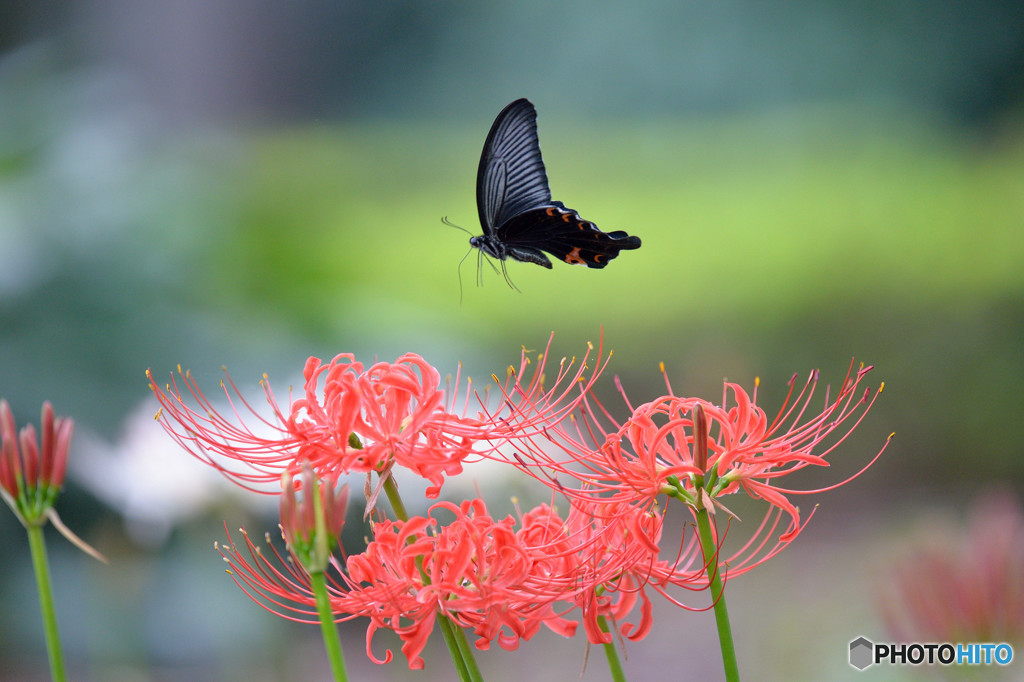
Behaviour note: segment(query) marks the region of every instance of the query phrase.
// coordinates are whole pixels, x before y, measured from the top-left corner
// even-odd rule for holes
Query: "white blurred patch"
[[[121,437],[116,443],[108,443],[90,433],[75,432],[74,456],[69,458],[69,474],[98,498],[121,513],[130,536],[139,544],[157,546],[165,542],[176,525],[224,505],[226,498],[259,513],[274,514],[278,503],[277,496],[259,494],[241,489],[212,468],[195,459],[180,447],[154,418],[157,408],[156,399],[148,399],[127,416]]]

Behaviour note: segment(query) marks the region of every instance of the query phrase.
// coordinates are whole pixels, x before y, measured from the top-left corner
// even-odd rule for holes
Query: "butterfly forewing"
[[[478,170],[477,187],[477,200],[481,223],[485,234],[489,234],[511,218],[532,208],[549,205],[551,197],[538,139],[535,107],[527,100],[519,99],[506,106],[494,121],[485,143]]]

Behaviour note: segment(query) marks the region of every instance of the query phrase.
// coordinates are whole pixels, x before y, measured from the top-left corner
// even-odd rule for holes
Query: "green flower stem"
[[[483,679],[463,631],[444,615],[440,615],[438,622],[451,658],[461,681],[466,682],[482,682]],[[383,477],[383,488],[397,518],[402,521],[408,521],[408,514],[403,502],[400,497],[394,477],[388,473]],[[417,564],[425,581],[429,580],[422,569],[422,557],[417,557]]]
[[[614,639],[602,645],[605,653],[612,679],[615,682],[625,682],[626,679],[618,653]],[[598,616],[598,624],[601,630],[606,633],[610,632],[607,622],[604,616]]]
[[[35,573],[39,596],[52,680],[60,682],[64,682],[66,678],[51,588],[51,583],[42,525],[28,524],[27,529],[31,554]]]
[[[387,497],[398,520],[405,522],[408,521],[409,516],[397,489],[397,485],[393,476],[389,472],[384,474],[383,483],[384,490]]]
[[[315,596],[325,648],[335,680],[341,682],[347,682],[347,674],[339,635],[334,620],[327,589],[325,576],[323,572],[310,573],[312,589]]]
[[[450,624],[454,632],[456,640],[460,653],[465,664],[470,678],[474,682],[483,682],[483,677],[475,661],[472,649],[468,640],[464,629],[457,626],[446,618],[441,619]]]
[[[459,645],[459,640],[457,635],[460,631],[448,618],[441,616],[437,620],[454,666],[458,675],[460,682],[475,682],[481,679],[478,670],[475,679],[471,674],[465,658]]]
[[[696,511],[697,526],[705,564],[708,572],[711,595],[714,602],[714,609],[726,680],[730,682],[736,682],[740,680],[734,645],[718,562],[717,547],[713,538],[710,515],[704,507]]]

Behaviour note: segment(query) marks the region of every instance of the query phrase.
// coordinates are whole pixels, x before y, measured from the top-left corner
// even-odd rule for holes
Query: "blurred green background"
[[[876,367],[870,378],[887,386],[873,413],[808,488],[840,481],[864,465],[894,430],[897,437],[878,463],[849,486],[803,503],[822,507],[794,547],[729,587],[741,667],[752,679],[847,679],[846,644],[858,635],[886,639],[872,599],[900,533],[935,512],[955,520],[971,500],[1001,485],[1020,495],[1024,480],[1024,13],[1019,2],[800,2],[462,3],[173,2],[0,3],[0,389],[20,421],[36,421],[43,399],[77,421],[69,483],[57,507],[66,523],[113,560],[98,566],[52,535],[58,614],[74,680],[319,679],[327,674],[317,631],[265,615],[231,584],[211,543],[242,523],[256,534],[274,528],[273,506],[222,485],[160,432],[143,373],[165,376],[180,362],[213,394],[223,365],[251,398],[264,371],[280,395],[299,382],[304,358],[354,351],[365,362],[417,351],[443,372],[463,369],[482,383],[555,333],[555,355],[579,355],[601,335],[615,354],[601,391],[617,407],[610,376],[617,373],[634,403],[659,395],[663,360],[677,393],[719,399],[723,379],[754,385],[767,412],[782,401],[790,375],[820,367],[824,383],[839,383],[852,356]],[[606,230],[625,229],[644,241],[603,270],[509,264],[514,292],[486,265],[479,288],[467,235],[442,224],[442,215],[477,234],[474,186],[481,145],[496,112],[521,95],[534,101],[552,194]],[[6,512],[0,523],[0,678],[46,679],[45,655],[24,532]],[[673,669],[681,680],[720,678],[711,616],[659,604],[654,634],[627,647],[630,679]],[[573,679],[583,666],[585,642],[543,633],[516,653],[493,651],[478,656],[487,679]],[[366,662],[360,624],[345,627],[345,646],[355,679],[448,679],[444,650],[428,648],[426,674]],[[599,656],[592,655],[582,679],[607,679]],[[907,679],[898,672],[872,670],[862,679]],[[455,499],[473,493],[471,482],[449,490]],[[375,652],[398,644],[379,634]],[[515,484],[493,496],[499,510]]]

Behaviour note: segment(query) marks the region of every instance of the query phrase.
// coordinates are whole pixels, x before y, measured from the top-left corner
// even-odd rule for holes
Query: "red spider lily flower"
[[[438,371],[416,354],[406,354],[393,363],[378,363],[366,370],[348,354],[342,354],[324,366],[319,359],[309,358],[305,370],[305,396],[292,403],[287,428],[298,443],[297,458],[309,462],[322,475],[336,475],[348,472],[383,472],[393,463],[406,468],[431,481],[428,497],[437,497],[444,475],[460,474],[463,460],[472,453],[475,444],[490,438],[490,428],[485,422],[447,412]],[[323,392],[317,390],[322,377]]]
[[[461,473],[464,460],[494,448],[510,433],[539,428],[537,406],[562,404],[561,408],[546,410],[543,416],[548,420],[564,418],[582,399],[581,384],[591,385],[603,367],[600,356],[588,384],[583,381],[590,350],[573,373],[574,362],[562,360],[552,388],[544,389],[547,348],[531,374],[527,371],[530,361],[524,350],[519,371],[511,370],[504,386],[505,400],[494,414],[487,410],[486,397],[478,398],[479,412],[469,417],[470,397],[477,398],[470,383],[462,400],[458,394],[459,378],[456,374],[454,393],[440,389],[440,373],[417,354],[406,354],[393,363],[380,362],[366,369],[349,354],[340,354],[327,364],[313,356],[306,361],[303,394],[282,410],[265,376],[261,384],[271,413],[265,417],[246,401],[228,376],[222,386],[229,409],[222,414],[202,392],[189,373],[181,371],[162,389],[148,370],[149,385],[161,405],[157,416],[168,433],[186,450],[246,488],[267,494],[266,484],[277,483],[285,471],[297,477],[303,462],[309,462],[318,476],[334,478],[346,472],[386,472],[395,464],[409,469],[431,482],[426,496],[436,498],[446,476]],[[517,403],[529,404],[527,412],[514,409]]]
[[[13,414],[6,400],[0,400],[0,441],[2,445],[0,452],[0,486],[3,490],[5,501],[24,524],[38,524],[44,522],[63,484],[73,427],[73,422],[70,418],[56,417],[49,401],[43,403],[41,421],[41,447],[34,427],[30,424],[17,431]]]
[[[877,597],[883,618],[891,634],[901,642],[983,642],[1024,644],[1024,510],[1009,492],[995,492],[975,504],[966,528],[951,531],[947,524],[909,542],[902,543],[903,549],[881,580]]]
[[[750,396],[738,384],[726,383],[721,407],[702,399],[674,396],[666,378],[669,394],[634,408],[625,423],[618,425],[599,402],[584,397],[584,416],[571,431],[563,427],[547,429],[540,438],[515,438],[516,453],[499,455],[525,472],[576,500],[612,500],[652,510],[659,495],[665,494],[684,501],[692,508],[722,509],[721,497],[739,492],[769,502],[769,511],[754,535],[734,556],[719,558],[735,576],[765,561],[791,542],[803,527],[798,509],[787,496],[822,491],[785,489],[777,480],[809,465],[828,466],[827,458],[862,420],[882,390],[860,389],[860,383],[871,367],[854,370],[852,364],[834,399],[826,393],[823,410],[814,414],[811,405],[819,375],[813,372],[794,399],[795,377],[790,381],[790,394],[772,421]],[[691,585],[695,576],[690,572],[680,572],[677,565],[668,573],[653,571],[660,581]],[[790,522],[772,546],[767,539],[777,530],[783,514]],[[889,442],[855,475],[827,490],[854,479],[875,462]],[[698,409],[703,411],[705,424],[697,425],[694,415]],[[553,450],[569,455],[567,460],[552,454]],[[606,426],[598,416],[602,415],[612,426]]]
[[[484,421],[454,413],[455,395],[447,402],[436,370],[416,354],[406,354],[393,363],[378,363],[366,370],[347,353],[326,364],[313,356],[306,362],[304,394],[282,411],[265,377],[261,382],[271,414],[264,418],[242,396],[229,377],[222,386],[231,409],[222,415],[200,390],[188,372],[178,372],[185,391],[180,390],[176,378],[163,390],[148,371],[150,386],[162,407],[157,416],[168,433],[186,450],[249,490],[271,492],[258,486],[279,480],[284,473],[298,475],[304,462],[310,463],[318,476],[333,479],[346,472],[384,472],[395,464],[409,468],[433,483],[427,494],[436,497],[445,476],[461,472],[462,461],[472,452],[475,445],[490,438],[490,427]],[[190,394],[199,409],[191,408],[185,399]],[[244,422],[251,417],[253,428]]]

